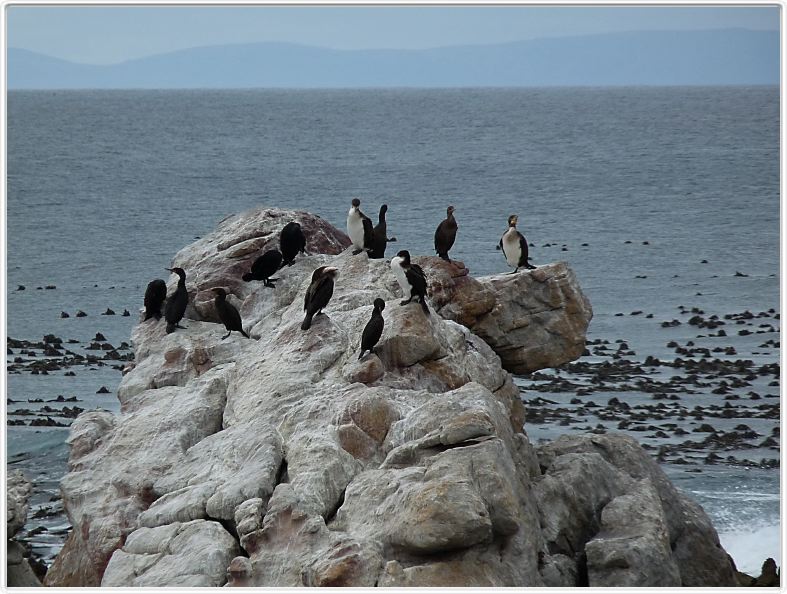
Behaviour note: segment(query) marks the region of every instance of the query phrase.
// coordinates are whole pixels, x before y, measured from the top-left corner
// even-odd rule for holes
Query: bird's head
[[[328,266],[323,268],[323,275],[329,276],[334,279],[338,278],[339,273],[338,268]]]
[[[182,279],[185,279],[186,275],[184,270],[182,268],[176,267],[174,268],[169,268],[165,269],[177,275]]]
[[[450,216],[455,212],[455,208],[453,205],[449,205],[447,209],[447,215]]]
[[[515,227],[517,224],[518,220],[518,216],[514,214],[511,214],[508,219],[508,223],[509,227]]]
[[[215,294],[217,298],[222,299],[226,298],[226,292],[223,288],[217,287],[212,289],[212,290]]]
[[[374,304],[374,308],[379,311],[383,311],[385,307],[385,302],[384,300],[380,298],[376,298],[373,303]]]
[[[360,201],[358,198],[354,198],[351,203],[352,209],[357,210],[359,209],[360,205]]]

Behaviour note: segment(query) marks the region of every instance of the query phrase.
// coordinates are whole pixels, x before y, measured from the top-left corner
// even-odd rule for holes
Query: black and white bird
[[[405,305],[411,302],[414,297],[418,297],[423,310],[426,315],[430,313],[426,302],[427,282],[424,271],[418,265],[411,263],[410,255],[407,250],[401,250],[391,261],[391,268],[394,273],[399,284],[402,289],[404,298],[400,305]]]
[[[282,253],[278,250],[274,249],[267,251],[261,256],[256,259],[252,265],[250,272],[243,274],[242,279],[247,282],[254,280],[263,280],[264,286],[274,288],[276,287],[272,282],[278,279],[270,277],[281,267],[283,258]]]
[[[443,259],[450,262],[448,253],[454,244],[458,227],[453,214],[455,210],[454,206],[448,206],[447,211],[447,217],[438,226],[435,232],[434,243],[436,253]]]
[[[533,269],[537,268],[528,262],[528,243],[524,236],[518,231],[516,227],[518,219],[518,215],[511,215],[508,219],[508,230],[503,234],[497,248],[502,250],[508,264],[516,269],[511,274],[517,273],[520,267],[524,267],[528,269]]]
[[[146,321],[154,316],[157,320],[161,318],[161,308],[166,298],[167,292],[166,282],[161,279],[155,279],[148,284],[144,296],[145,316],[143,321]]]
[[[177,328],[186,329],[179,324],[183,317],[188,303],[188,295],[185,284],[186,276],[185,271],[181,268],[177,267],[172,269],[165,269],[178,275],[179,279],[175,292],[167,299],[164,309],[164,316],[167,323],[166,332],[171,334]]]
[[[360,210],[360,200],[356,198],[352,200],[352,205],[348,213],[347,220],[347,232],[355,249],[352,255],[356,255],[364,251],[371,251],[373,246],[373,228],[372,221],[364,214]]]
[[[311,325],[313,317],[322,313],[322,309],[326,307],[332,296],[334,287],[334,281],[338,275],[338,269],[334,267],[324,266],[318,268],[313,272],[311,282],[304,298],[304,309],[306,313],[304,320],[301,326],[301,330],[308,330]]]
[[[396,237],[390,238],[387,237],[387,228],[386,215],[388,207],[385,203],[380,207],[379,218],[379,222],[373,229],[372,248],[369,254],[369,259],[380,259],[384,258],[387,245],[388,242],[396,242]]]
[[[232,331],[239,331],[245,338],[250,338],[248,334],[243,330],[241,317],[237,309],[230,303],[226,299],[226,291],[222,288],[214,288],[213,291],[215,293],[214,304],[219,318],[228,331],[226,335],[221,338],[223,340],[230,336]]]
[[[294,262],[294,259],[299,252],[305,255],[306,239],[298,222],[293,221],[285,225],[280,234],[280,250],[283,260],[283,265],[291,266]]]
[[[366,352],[375,353],[374,348],[382,336],[384,325],[384,320],[382,313],[385,307],[385,301],[379,297],[374,300],[374,306],[370,320],[367,323],[363,331],[361,341],[361,351],[358,359],[361,360]]]

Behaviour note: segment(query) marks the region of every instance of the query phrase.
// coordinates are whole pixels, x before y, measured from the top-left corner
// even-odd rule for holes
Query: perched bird
[[[216,295],[214,299],[214,304],[219,318],[229,332],[221,339],[225,339],[230,335],[233,330],[240,332],[245,338],[250,338],[248,334],[243,330],[241,317],[237,309],[230,303],[226,301],[226,291],[222,288],[214,288],[213,291]]]
[[[284,226],[280,234],[280,249],[283,260],[283,265],[291,266],[294,262],[294,259],[299,252],[305,255],[306,239],[299,224],[293,221]]]
[[[458,226],[453,215],[455,210],[454,206],[448,206],[447,211],[447,217],[438,226],[435,232],[434,243],[436,253],[443,259],[450,262],[448,254],[455,241]]]
[[[367,323],[363,331],[361,341],[361,351],[358,359],[361,360],[366,352],[374,353],[374,347],[382,336],[384,325],[384,320],[382,313],[385,307],[385,301],[379,297],[374,300],[374,307],[371,318]]]
[[[371,251],[373,242],[373,226],[371,220],[360,211],[360,200],[356,198],[352,200],[352,206],[348,213],[347,222],[347,231],[354,247],[353,255],[357,255],[363,251]]]
[[[166,298],[167,292],[166,282],[161,279],[155,279],[148,284],[144,296],[145,316],[143,321],[146,321],[154,316],[157,320],[161,318],[161,308]]]
[[[260,280],[264,281],[264,286],[276,288],[272,281],[278,280],[270,277],[281,267],[283,258],[281,252],[275,249],[267,251],[261,256],[256,259],[252,265],[250,272],[243,274],[242,279],[247,282],[254,280]]]
[[[411,302],[414,297],[418,297],[425,314],[429,315],[429,310],[425,300],[427,289],[427,281],[424,272],[420,266],[411,263],[409,251],[405,250],[401,250],[391,261],[391,267],[404,294],[405,299],[400,304],[405,305]]]
[[[396,237],[390,238],[387,237],[387,232],[386,213],[388,208],[386,204],[383,204],[380,209],[378,226],[377,224],[373,229],[372,244],[372,248],[369,254],[369,258],[374,259],[380,259],[384,258],[387,243],[396,241]]]
[[[509,266],[516,267],[512,274],[516,273],[520,267],[526,267],[528,270],[537,268],[528,262],[528,244],[526,239],[516,228],[518,217],[517,215],[511,215],[508,219],[508,229],[502,236],[497,249],[501,248]]]
[[[338,275],[338,269],[333,267],[324,266],[316,269],[313,273],[312,278],[304,299],[304,308],[306,314],[300,329],[305,330],[310,328],[314,316],[322,313],[322,309],[326,307],[333,293],[335,279]]]
[[[164,316],[167,323],[166,332],[171,334],[177,328],[185,329],[179,323],[183,318],[188,302],[188,295],[185,283],[186,276],[185,271],[181,268],[177,267],[172,269],[165,269],[178,275],[179,279],[175,292],[167,299],[164,309]]]

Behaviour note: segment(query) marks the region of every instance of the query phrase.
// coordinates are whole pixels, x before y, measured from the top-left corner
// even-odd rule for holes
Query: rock
[[[87,315],[84,311],[80,310],[78,310],[76,314],[75,313],[76,317],[86,317]]]
[[[129,587],[216,587],[225,584],[227,565],[240,551],[235,540],[218,522],[201,520],[182,523],[174,523],[164,527],[151,529],[141,528],[131,533],[122,548],[115,551],[106,568],[101,583],[102,587],[124,586]]]
[[[95,393],[100,394],[107,394],[111,392],[104,386],[101,386],[97,392]]]
[[[415,258],[426,272],[435,307],[442,316],[456,321],[466,326],[490,345],[501,358],[504,368],[511,373],[523,374],[547,367],[554,367],[579,358],[585,347],[585,334],[592,316],[592,306],[580,289],[574,273],[562,262],[542,266],[513,275],[505,274],[475,279],[468,276],[447,277],[445,271],[450,265],[438,258]]]
[[[18,291],[23,291],[27,288],[23,285],[18,285],[17,290]]]
[[[61,311],[60,318],[69,318],[70,316],[67,312],[63,311]]]
[[[121,317],[130,317],[130,312],[126,309],[124,309],[121,315],[123,316]]]
[[[23,527],[26,522],[29,504],[29,498],[32,492],[32,486],[21,471],[16,470],[9,473],[7,477],[6,498],[6,529],[7,537],[11,538]]]
[[[248,558],[241,556],[233,558],[227,569],[228,580],[226,586],[231,587],[246,587],[251,586],[252,572],[252,565]]]
[[[752,585],[760,587],[776,587],[780,586],[780,578],[775,560],[771,558],[769,558],[762,564],[761,575],[757,577]]]
[[[663,523],[641,520],[637,538],[656,543],[660,525],[674,544],[688,534],[681,499],[658,467],[634,441],[611,434],[560,440],[536,450],[523,430],[525,411],[518,389],[497,353],[511,366],[554,364],[580,355],[591,310],[566,264],[549,265],[504,278],[472,279],[465,268],[428,257],[416,258],[434,280],[428,319],[417,304],[400,306],[401,292],[387,262],[351,255],[345,235],[309,213],[260,209],[225,219],[217,230],[177,253],[172,263],[187,270],[191,301],[184,330],[166,335],[162,324],[137,324],[133,330],[134,366],[128,368],[117,390],[121,413],[83,412],[71,425],[69,472],[61,481],[63,503],[74,529],[46,579],[50,586],[220,586],[231,559],[249,556],[252,587],[350,586],[574,586],[585,578],[578,553],[603,529],[619,536],[621,510],[639,482],[650,484],[651,510]],[[275,290],[239,280],[259,252],[276,244],[280,227],[294,218],[305,228],[308,253],[280,271]],[[307,332],[300,330],[303,295],[315,267],[330,264],[340,270],[332,301]],[[226,287],[253,339],[224,340],[207,293],[214,286]],[[377,297],[386,300],[384,333],[374,353],[358,361],[360,335]],[[678,560],[669,547],[664,562],[678,568],[699,558],[686,544],[687,556]],[[714,541],[700,514],[693,524],[700,546]]]
[[[29,506],[29,499],[32,492],[32,485],[21,471],[16,470],[8,473],[6,481],[6,535],[8,539],[7,544],[6,564],[7,570],[7,586],[12,587],[40,587],[41,583],[31,568],[28,560],[24,558],[24,549],[21,544],[11,539],[26,523]]]

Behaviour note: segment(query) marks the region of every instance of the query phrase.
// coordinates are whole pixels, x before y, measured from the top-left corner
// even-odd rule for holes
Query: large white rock
[[[567,361],[580,354],[591,310],[566,264],[558,263],[510,276],[476,280],[436,257],[415,257],[430,277],[430,316],[417,304],[400,306],[401,292],[387,262],[351,254],[346,236],[309,214],[260,209],[225,219],[215,231],[177,254],[172,263],[186,270],[191,301],[182,329],[167,336],[160,321],[140,322],[131,334],[137,360],[117,391],[123,407],[117,418],[104,412],[83,413],[72,426],[70,472],[62,481],[63,500],[74,529],[46,580],[49,585],[221,586],[228,562],[240,553],[249,557],[255,586],[517,586],[576,585],[588,576],[583,550],[603,528],[617,535],[616,507],[623,510],[628,487],[645,478],[653,485],[653,507],[662,510],[663,522],[640,522],[643,543],[666,531],[679,554],[666,554],[684,576],[697,558],[690,545],[714,546],[715,536],[702,511],[684,504],[644,451],[629,442],[558,442],[537,454],[524,433],[524,406],[507,369],[528,369]],[[277,232],[292,219],[300,220],[308,239],[307,253],[279,272],[275,290],[239,280],[256,256],[277,244]],[[329,264],[340,271],[332,300],[308,331],[301,331],[303,296],[314,268]],[[216,323],[209,288],[225,286],[252,337],[221,338],[225,328]],[[386,301],[384,332],[375,353],[358,360],[361,334],[377,297]],[[719,559],[713,554],[704,556],[705,570],[691,572],[691,586],[703,581]]]

